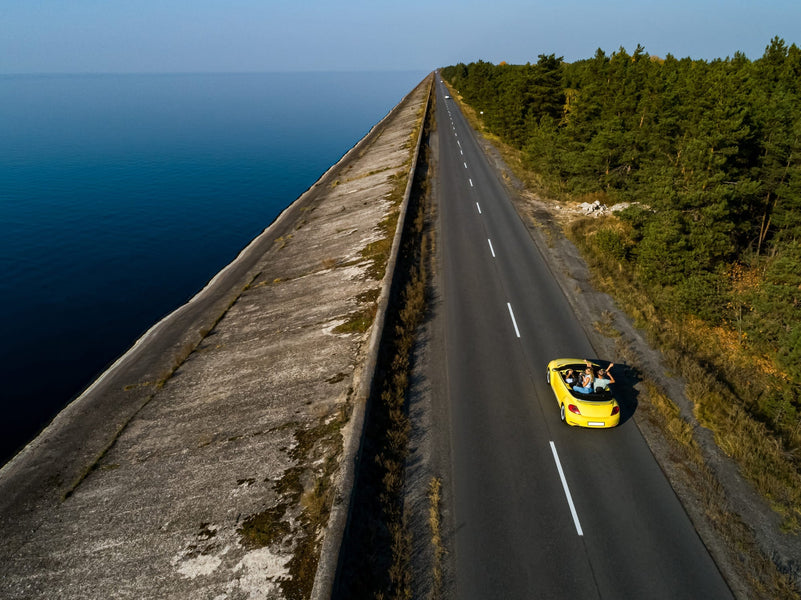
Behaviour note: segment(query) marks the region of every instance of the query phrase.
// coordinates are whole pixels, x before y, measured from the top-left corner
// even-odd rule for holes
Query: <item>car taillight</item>
[[[579,409],[576,405],[570,404],[568,407],[569,411],[575,414],[579,415],[581,414]]]
[[[611,415],[613,416],[618,414],[620,410],[619,406],[614,406],[612,410]]]

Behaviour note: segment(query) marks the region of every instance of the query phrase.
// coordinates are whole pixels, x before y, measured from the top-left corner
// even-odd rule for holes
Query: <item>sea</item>
[[[197,74],[0,75],[0,381],[0,465],[11,458],[156,322],[185,303],[359,140],[426,76],[424,71],[340,72]]]

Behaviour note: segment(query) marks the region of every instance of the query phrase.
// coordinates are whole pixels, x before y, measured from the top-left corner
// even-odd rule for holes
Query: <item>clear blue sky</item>
[[[539,54],[555,54],[571,61],[592,56],[598,47],[610,53],[622,46],[631,53],[639,42],[650,54],[709,59],[729,57],[739,50],[752,59],[760,57],[773,35],[801,46],[801,0],[623,0],[619,1],[579,0],[325,0],[0,0],[0,73],[175,72],[367,70],[430,70],[436,67],[476,60],[516,63],[535,62]]]

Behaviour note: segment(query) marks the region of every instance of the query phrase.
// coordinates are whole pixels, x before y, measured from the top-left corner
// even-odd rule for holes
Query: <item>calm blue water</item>
[[[285,208],[312,184],[424,77],[423,72],[185,75],[0,76],[0,362],[0,463],[6,461],[156,321],[187,301]]]

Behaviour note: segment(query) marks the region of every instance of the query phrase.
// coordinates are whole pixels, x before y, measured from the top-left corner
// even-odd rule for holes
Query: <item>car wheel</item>
[[[546,370],[546,381],[549,385],[550,383],[550,377],[551,379],[550,373],[550,369]]]
[[[566,423],[565,408],[564,404],[560,404],[560,418],[563,423]]]

